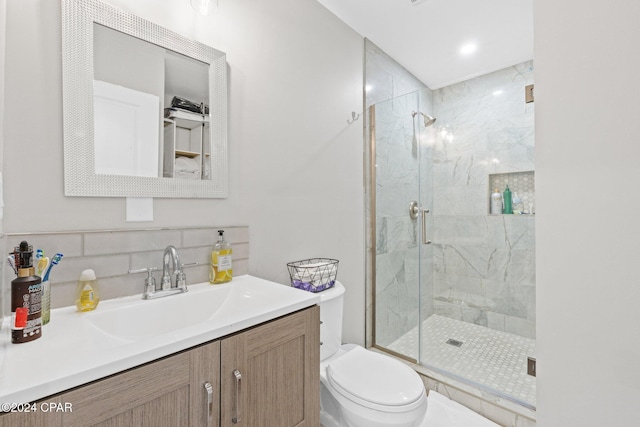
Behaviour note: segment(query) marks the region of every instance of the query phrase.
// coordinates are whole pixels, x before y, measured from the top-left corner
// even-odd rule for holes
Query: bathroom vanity
[[[85,426],[89,425],[216,426],[248,425],[253,426],[319,426],[319,318],[318,297],[309,293],[248,276],[241,276],[229,284],[217,286],[197,285],[188,298],[178,295],[143,303],[126,298],[121,301],[108,301],[98,307],[97,314],[102,308],[107,315],[127,316],[158,303],[170,304],[173,297],[178,308],[185,301],[205,301],[217,293],[224,300],[205,321],[171,331],[154,334],[143,331],[144,337],[116,337],[93,354],[82,342],[82,334],[109,329],[97,323],[66,332],[79,340],[78,350],[53,339],[47,340],[47,333],[54,328],[67,326],[64,309],[52,313],[52,322],[45,329],[38,349],[34,349],[31,362],[44,361],[36,371],[46,376],[39,379],[34,375],[20,375],[17,363],[31,343],[20,346],[3,343],[3,351],[8,351],[0,372],[0,403],[15,403],[14,412],[0,415],[0,426]],[[75,313],[77,322],[92,323],[91,317]],[[85,361],[90,355],[96,356],[92,362]],[[60,389],[58,393],[47,392],[56,388]]]

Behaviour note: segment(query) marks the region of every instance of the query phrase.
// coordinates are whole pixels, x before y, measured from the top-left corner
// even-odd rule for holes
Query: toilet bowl
[[[388,356],[365,349],[360,346],[352,344],[341,345],[342,316],[344,293],[344,286],[337,281],[333,288],[321,292],[320,312],[321,322],[321,364],[320,369],[321,391],[321,424],[325,427],[417,427],[422,426],[427,408],[427,395],[423,384],[418,374],[408,366],[401,362]]]

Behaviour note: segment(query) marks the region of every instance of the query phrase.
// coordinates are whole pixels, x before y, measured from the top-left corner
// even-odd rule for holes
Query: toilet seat
[[[326,371],[328,380],[333,389],[349,400],[367,408],[385,412],[407,412],[413,406],[422,405],[426,394],[424,386],[416,372],[406,365],[394,359],[365,349],[358,346],[328,364]]]

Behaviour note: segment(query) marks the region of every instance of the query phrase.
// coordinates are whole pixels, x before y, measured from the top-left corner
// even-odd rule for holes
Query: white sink
[[[226,304],[234,288],[228,285],[210,286],[203,284],[190,287],[188,292],[168,296],[151,300],[143,300],[139,297],[111,301],[99,305],[96,311],[82,314],[86,320],[103,332],[118,338],[131,340],[154,336],[186,328],[209,321],[213,318],[222,306]]]
[[[95,311],[78,314],[88,323],[102,332],[120,340],[134,341],[175,332],[175,338],[183,338],[182,330],[203,331],[220,330],[224,332],[230,328],[247,327],[286,313],[280,307],[288,301],[295,303],[312,297],[308,292],[245,276],[241,276],[226,284],[214,285],[203,283],[189,286],[187,292],[150,300],[142,300],[140,295],[110,300],[100,304]]]

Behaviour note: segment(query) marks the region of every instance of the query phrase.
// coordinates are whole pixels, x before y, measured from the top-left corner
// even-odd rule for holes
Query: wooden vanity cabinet
[[[319,307],[314,306],[238,333],[100,380],[34,403],[36,411],[28,413],[11,413],[0,415],[0,427],[137,426],[162,427],[191,426],[302,427],[319,425]],[[59,403],[60,412],[43,412],[40,408],[48,408],[53,403]],[[64,410],[64,404],[71,404],[71,412]]]

